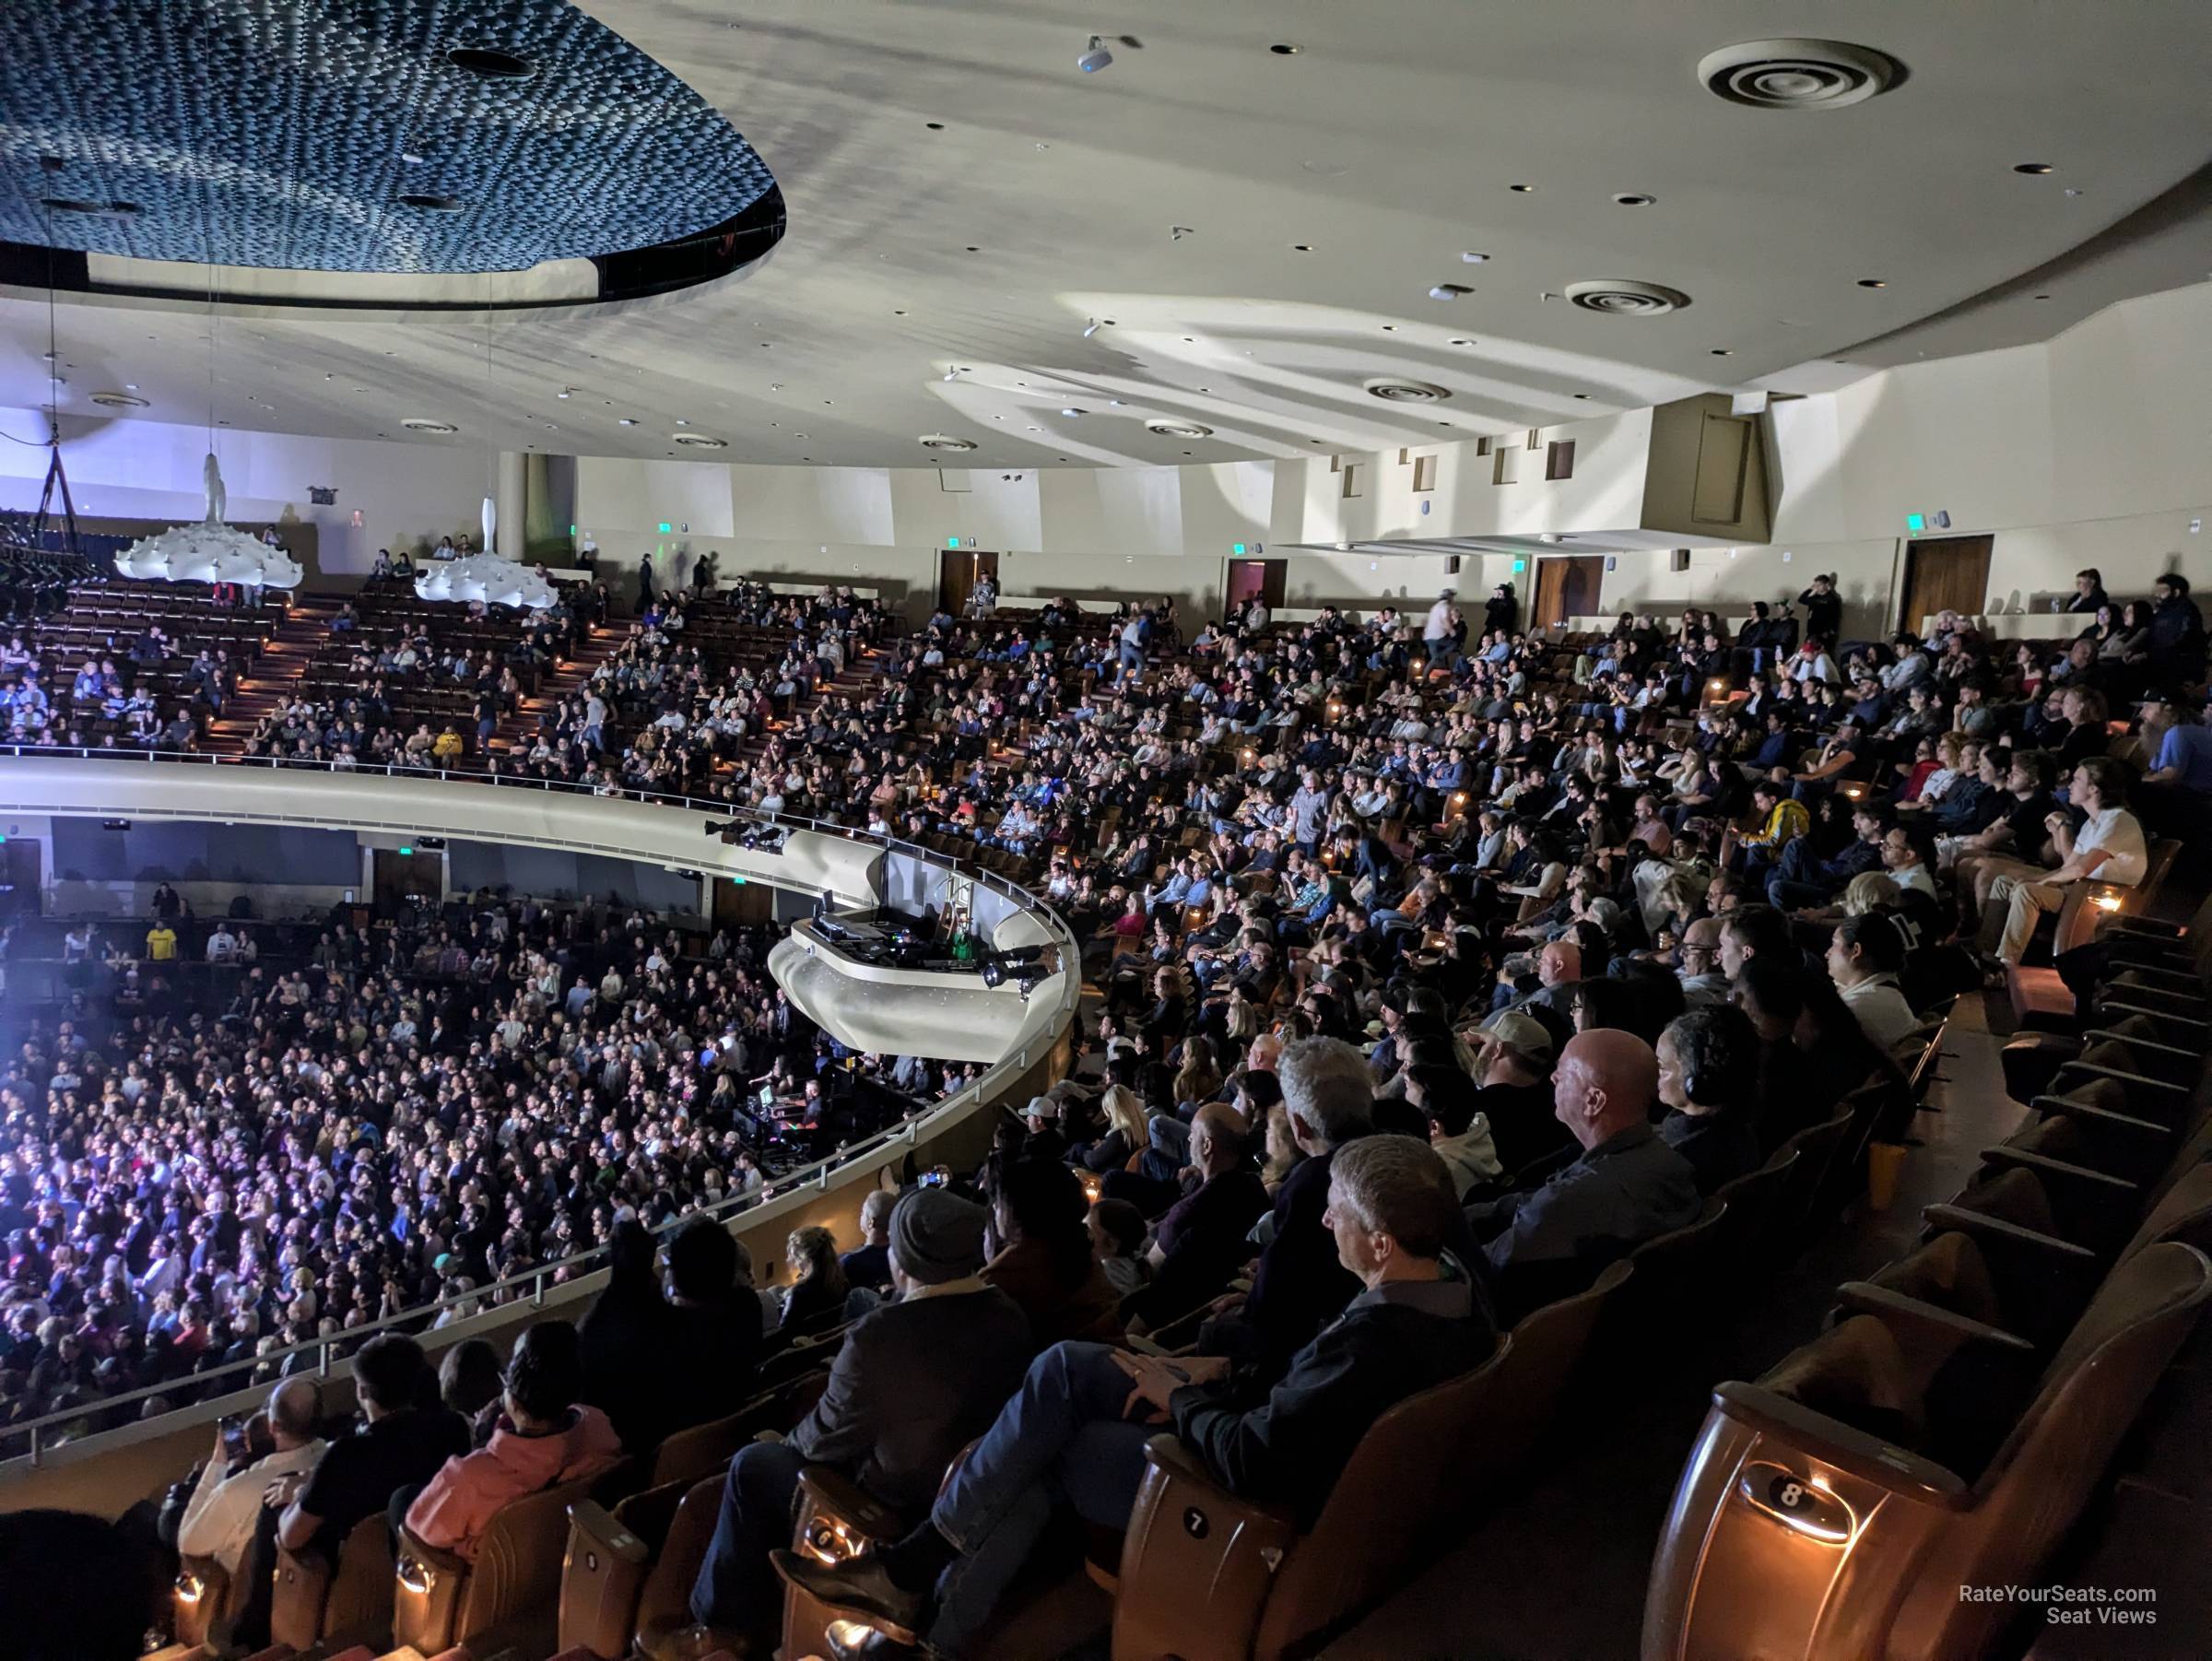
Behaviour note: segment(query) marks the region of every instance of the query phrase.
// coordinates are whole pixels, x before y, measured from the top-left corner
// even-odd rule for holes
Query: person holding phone
[[[232,1415],[218,1421],[214,1448],[193,1490],[180,1525],[176,1544],[182,1555],[212,1558],[230,1575],[237,1574],[253,1539],[265,1491],[277,1479],[312,1469],[325,1446],[317,1432],[321,1415],[320,1395],[313,1379],[295,1376],[280,1382],[271,1393],[265,1409],[250,1423]]]

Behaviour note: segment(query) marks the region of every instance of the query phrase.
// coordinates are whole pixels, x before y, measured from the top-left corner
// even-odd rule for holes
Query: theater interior
[[[960,0],[59,0],[0,13],[0,1648],[6,1661],[2181,1661],[2212,1621],[2212,688],[2203,595],[2212,584],[2212,15],[2201,5],[1369,0],[1362,6]]]

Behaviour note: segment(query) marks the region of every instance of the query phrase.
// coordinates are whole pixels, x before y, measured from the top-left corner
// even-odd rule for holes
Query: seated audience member
[[[1550,1031],[1535,1018],[1509,1010],[1491,1017],[1477,1032],[1481,1041],[1476,1074],[1480,1085],[1474,1105],[1488,1126],[1502,1171],[1511,1175],[1574,1147],[1572,1138],[1555,1113],[1550,1077],[1551,1063],[1558,1046]]]
[[[612,1426],[601,1409],[579,1402],[583,1382],[575,1328],[565,1322],[545,1322],[531,1327],[518,1339],[507,1369],[501,1412],[485,1446],[447,1462],[406,1508],[406,1526],[423,1544],[473,1561],[489,1525],[506,1506],[543,1490],[602,1474],[619,1463],[623,1451]]]
[[[167,1597],[152,1541],[126,1526],[82,1513],[30,1508],[0,1516],[0,1630],[8,1661],[135,1661],[144,1652],[147,1630],[157,1617],[157,1588]]]
[[[1371,1079],[1360,1053],[1342,1040],[1313,1036],[1285,1045],[1277,1067],[1293,1137],[1308,1157],[1284,1182],[1271,1208],[1272,1238],[1259,1257],[1251,1290],[1238,1306],[1206,1326],[1200,1348],[1255,1363],[1264,1372],[1277,1372],[1357,1291],[1357,1280],[1330,1250],[1326,1232],[1316,1227],[1329,1191],[1329,1172],[1338,1149],[1372,1131]]]
[[[673,1317],[660,1283],[653,1236],[632,1218],[618,1222],[609,1245],[609,1281],[578,1325],[580,1359],[583,1373],[582,1399],[606,1412],[626,1451],[634,1456],[650,1453],[669,1431],[676,1413],[671,1370],[659,1365],[640,1365],[640,1358],[664,1356],[673,1337]]]
[[[1188,1154],[1199,1184],[1159,1218],[1147,1254],[1151,1280],[1127,1308],[1140,1330],[1159,1328],[1221,1293],[1234,1274],[1253,1255],[1249,1237],[1253,1223],[1269,1210],[1268,1192],[1247,1157],[1248,1126],[1236,1109],[1220,1101],[1203,1105],[1192,1120]]]
[[[668,1239],[666,1285],[673,1328],[665,1370],[672,1396],[667,1428],[671,1431],[735,1413],[751,1395],[765,1344],[763,1302],[739,1275],[742,1248],[721,1221],[701,1216],[687,1222]]]
[[[1138,1207],[1125,1200],[1101,1198],[1090,1206],[1085,1219],[1100,1267],[1115,1292],[1126,1300],[1148,1284],[1149,1267],[1145,1258],[1149,1227]]]
[[[295,1376],[280,1383],[270,1394],[265,1414],[269,1452],[233,1462],[219,1421],[216,1429],[214,1450],[187,1499],[175,1543],[180,1555],[210,1558],[232,1576],[238,1575],[255,1534],[265,1497],[271,1485],[287,1477],[303,1474],[314,1467],[326,1446],[316,1433],[322,1405],[313,1381]]]
[[[486,1339],[471,1338],[447,1349],[440,1363],[438,1376],[441,1402],[472,1426],[483,1413],[500,1399],[503,1390],[502,1369],[498,1349]]]
[[[1660,1136],[1690,1163],[1700,1193],[1706,1195],[1760,1166],[1762,1157],[1756,1124],[1755,1094],[1759,1078],[1759,1039],[1747,1018],[1733,1006],[1718,1005],[1692,1009],[1667,1025],[1655,1048],[1658,1100],[1670,1111],[1658,1125]]]
[[[1657,1087],[1657,1060],[1651,1045],[1625,1031],[1602,1028],[1576,1034],[1561,1052],[1555,1079],[1555,1110],[1583,1151],[1540,1187],[1478,1203],[1468,1209],[1469,1221],[1500,1278],[1506,1302],[1516,1312],[1583,1288],[1605,1266],[1650,1238],[1693,1222],[1702,1207],[1693,1167],[1660,1137],[1649,1117]]]
[[[403,1335],[387,1332],[369,1340],[354,1359],[355,1389],[361,1418],[353,1431],[331,1440],[311,1470],[278,1478],[268,1486],[253,1558],[254,1585],[232,1638],[249,1647],[265,1643],[276,1547],[335,1565],[342,1546],[358,1523],[385,1514],[395,1492],[427,1484],[448,1460],[470,1452],[470,1424],[434,1397],[435,1376],[418,1342]]]
[[[2087,817],[2077,829],[2070,814],[2055,809],[2045,821],[2059,864],[2049,871],[2017,864],[1998,869],[1989,889],[1990,907],[1983,919],[1984,937],[2001,917],[2003,927],[1994,955],[1998,965],[2016,966],[2021,961],[2042,914],[2058,911],[2065,901],[2065,885],[2088,879],[2118,887],[2134,887],[2142,881],[2147,867],[2147,847],[2141,824],[2125,807],[2131,772],[2124,762],[2100,755],[2079,762],[2074,770],[2069,795],[2072,806]]]
[[[750,1443],[732,1460],[712,1541],[689,1596],[695,1620],[764,1655],[773,1651],[783,1600],[768,1561],[771,1549],[788,1544],[799,1472],[811,1462],[834,1467],[888,1507],[912,1516],[926,1509],[955,1454],[983,1431],[1019,1383],[1035,1349],[1026,1318],[1007,1294],[981,1281],[987,1219],[983,1209],[940,1188],[923,1187],[902,1197],[892,1214],[889,1250],[893,1283],[900,1297],[864,1316],[847,1333],[821,1399],[786,1441]]]
[[[792,1231],[786,1242],[786,1266],[794,1275],[772,1342],[779,1347],[841,1318],[850,1290],[837,1254],[834,1235],[826,1227],[809,1226]]]
[[[1071,1337],[1101,1341],[1116,1341],[1123,1334],[1118,1298],[1096,1262],[1086,1220],[1088,1200],[1078,1178],[1060,1160],[1023,1157],[995,1164],[989,1179],[992,1243],[998,1248],[979,1271],[983,1281],[1006,1292],[1022,1310],[1040,1346]]]
[[[1829,972],[1841,996],[1869,1040],[1885,1054],[1915,1029],[1919,1020],[1899,986],[1897,976],[1905,960],[1908,944],[1902,923],[1894,914],[1874,912],[1846,918],[1834,930],[1826,959]]]
[[[2149,832],[2185,838],[2212,830],[2212,726],[2206,725],[2190,708],[2174,697],[2157,697],[2144,703],[2141,736],[2151,764],[2135,792],[2137,809]]]
[[[1854,875],[1881,867],[1881,842],[1891,822],[1891,813],[1886,805],[1869,800],[1859,803],[1851,816],[1854,837],[1840,851],[1825,858],[1818,853],[1812,836],[1800,836],[1790,842],[1766,885],[1769,902],[1783,912],[1808,909],[1830,903]]]
[[[853,1289],[880,1290],[890,1284],[888,1259],[889,1220],[899,1196],[890,1191],[879,1188],[871,1190],[864,1199],[858,1215],[863,1244],[841,1256],[840,1263],[849,1285]]]
[[[1480,1090],[1472,1078],[1453,1065],[1421,1064],[1406,1068],[1406,1100],[1428,1118],[1428,1139],[1451,1172],[1456,1194],[1464,1199],[1471,1189],[1496,1182],[1505,1174],[1488,1120],[1475,1106]]]
[[[1406,1137],[1363,1137],[1335,1149],[1321,1219],[1344,1271],[1359,1289],[1338,1317],[1300,1348],[1277,1383],[1232,1376],[1222,1361],[1153,1358],[1085,1344],[1060,1344],[1041,1354],[982,1440],[949,1477],[927,1518],[904,1537],[869,1556],[830,1567],[783,1549],[774,1553],[777,1572],[832,1608],[883,1625],[896,1637],[924,1635],[935,1654],[970,1655],[990,1615],[1058,1510],[1067,1506],[1093,1526],[1125,1528],[1146,1466],[1145,1442],[1168,1423],[1218,1482],[1244,1499],[1282,1509],[1310,1526],[1368,1426],[1396,1402],[1468,1372],[1494,1349],[1497,1334],[1472,1276],[1445,1251],[1458,1223],[1449,1178],[1434,1151]]]
[[[1701,917],[1689,924],[1683,934],[1677,952],[1680,968],[1679,981],[1686,1005],[1692,1008],[1725,1004],[1731,995],[1727,976],[1720,970],[1720,948],[1724,924],[1716,917]]]

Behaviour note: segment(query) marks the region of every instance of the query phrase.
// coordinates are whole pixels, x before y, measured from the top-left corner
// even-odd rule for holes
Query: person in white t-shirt
[[[1423,644],[1431,665],[1449,670],[1456,651],[1456,638],[1453,613],[1454,591],[1448,587],[1441,591],[1440,596],[1429,611],[1423,629]]]
[[[2031,939],[2041,913],[2057,911],[2065,902],[2066,884],[2089,878],[2116,887],[2133,887],[2142,882],[2147,867],[2147,848],[2141,824],[2124,807],[2129,773],[2124,764],[2107,757],[2094,757],[2078,763],[2071,778],[2069,799],[2088,816],[2077,831],[2065,813],[2053,813],[2048,820],[2061,865],[2039,877],[2002,875],[1994,880],[1985,918],[2003,917],[2003,933],[1994,956],[2003,965],[2017,966]]]

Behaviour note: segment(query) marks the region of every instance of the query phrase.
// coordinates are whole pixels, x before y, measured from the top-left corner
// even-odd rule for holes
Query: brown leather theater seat
[[[559,1583],[570,1507],[599,1491],[616,1492],[629,1474],[624,1465],[598,1478],[582,1479],[540,1491],[504,1508],[486,1529],[474,1562],[426,1545],[408,1531],[403,1531],[394,1579],[393,1635],[395,1644],[409,1644],[429,1655],[460,1643],[488,1650],[507,1642],[531,1643],[549,1651],[557,1625]]]
[[[393,1609],[394,1563],[387,1518],[380,1512],[359,1522],[343,1541],[335,1565],[318,1553],[278,1552],[275,1569],[270,1630],[273,1642],[304,1652],[317,1645],[374,1640],[389,1631]]]
[[[1787,1359],[1758,1384],[1722,1384],[1675,1494],[1647,1595],[1642,1661],[1970,1661],[2016,1610],[1959,1597],[1960,1586],[2032,1584],[2212,1293],[2212,1261],[2190,1245],[2166,1242],[2138,1251],[2112,1276],[2039,1375],[2018,1414],[1994,1428],[1985,1393],[1958,1386],[1961,1373],[1999,1348],[1971,1335],[1853,1314]]]

